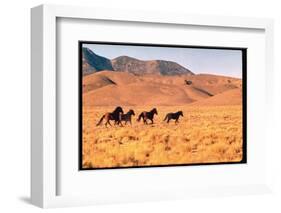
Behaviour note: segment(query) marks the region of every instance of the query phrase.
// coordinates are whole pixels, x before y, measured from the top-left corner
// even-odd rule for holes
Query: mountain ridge
[[[128,56],[123,55],[115,58],[111,60],[105,57],[95,54],[93,51],[86,47],[82,47],[82,61],[83,75],[85,75],[105,70],[112,71],[128,72],[136,75],[155,74],[167,76],[174,75],[194,75],[194,73],[188,69],[175,62],[171,61],[163,60],[142,60]]]

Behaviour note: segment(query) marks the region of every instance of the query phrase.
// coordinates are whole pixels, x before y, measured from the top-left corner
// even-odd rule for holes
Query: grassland
[[[145,125],[141,122],[137,122],[136,118],[141,111],[148,111],[153,108],[152,106],[138,107],[123,107],[126,113],[130,108],[134,109],[136,115],[133,119],[133,124],[122,127],[114,126],[106,128],[104,125],[96,127],[96,123],[105,112],[110,112],[116,107],[83,106],[83,113],[82,164],[83,168],[97,168],[120,167],[143,166],[158,165],[181,164],[227,162],[237,162],[242,160],[242,109],[241,105],[233,106],[198,106],[187,105],[183,106],[157,106],[158,114],[155,118],[155,124],[151,125]],[[185,116],[180,118],[178,125],[172,122],[168,124],[162,121],[167,112],[174,112],[182,109]]]

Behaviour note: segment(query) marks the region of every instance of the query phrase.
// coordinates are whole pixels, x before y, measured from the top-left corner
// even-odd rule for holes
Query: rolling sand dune
[[[204,90],[213,95],[215,95],[221,93],[225,91],[242,87],[242,83],[241,79],[232,78],[230,77],[220,76],[205,74],[198,74],[200,75],[189,76],[185,79],[187,79],[191,81],[194,88],[200,89]]]
[[[112,105],[127,105],[131,106],[140,105],[170,105],[187,104],[193,101],[184,91],[178,88],[173,88],[170,86],[160,87],[159,85],[145,82],[146,83],[133,83],[129,85],[119,85],[121,86],[112,85],[108,86],[86,93],[83,98],[85,105],[105,106]]]
[[[94,73],[83,77],[83,104],[86,106],[104,106],[123,105],[127,106],[144,105],[155,105],[170,106],[183,105],[198,102],[198,104],[219,105],[232,105],[241,104],[242,99],[241,86],[241,80],[229,77],[210,75],[188,75],[172,76],[150,75],[136,76],[128,72],[102,71],[103,72]]]
[[[216,95],[212,97],[202,100],[193,103],[190,105],[205,106],[215,106],[234,105],[241,105],[242,103],[242,90],[238,88],[236,89],[234,89],[223,92]]]
[[[103,72],[98,72],[94,74],[87,75],[83,77],[83,93],[101,88],[105,86],[112,85],[127,85],[131,83],[137,82],[139,80],[134,75],[129,73],[121,72],[116,73],[111,71],[101,71]]]

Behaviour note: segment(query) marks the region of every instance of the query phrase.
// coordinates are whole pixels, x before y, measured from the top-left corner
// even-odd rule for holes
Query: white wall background
[[[107,206],[84,207],[67,209],[68,213],[77,211],[90,212],[179,212],[225,212],[229,213],[236,212],[280,212],[281,208],[280,202],[281,198],[281,167],[278,162],[281,162],[281,141],[278,134],[281,125],[277,126],[281,117],[281,71],[281,64],[279,59],[281,55],[281,17],[279,1],[275,0],[210,0],[174,0],[170,1],[158,0],[143,0],[139,1],[127,0],[81,0],[77,2],[73,0],[40,1],[36,0],[10,0],[1,2],[0,13],[0,64],[0,92],[1,96],[0,113],[0,170],[0,212],[22,211],[36,212],[41,210],[29,204],[30,152],[30,93],[30,8],[43,3],[49,3],[107,7],[129,9],[141,9],[145,10],[183,12],[194,14],[209,14],[239,16],[262,17],[275,18],[275,70],[276,74],[275,83],[275,104],[276,114],[275,119],[276,133],[272,142],[274,150],[273,154],[275,171],[274,170],[275,189],[273,195],[215,198],[165,202],[111,205]],[[55,209],[46,211],[58,212],[66,209]]]

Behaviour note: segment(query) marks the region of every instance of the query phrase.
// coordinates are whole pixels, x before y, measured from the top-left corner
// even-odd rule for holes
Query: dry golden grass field
[[[149,111],[155,106],[147,106],[143,107],[137,106],[127,106],[123,107],[125,113],[132,108],[135,112],[136,116],[133,117],[132,126],[128,125],[122,127],[114,126],[106,128],[104,125],[96,126],[97,122],[105,112],[110,112],[114,110],[115,106],[108,107],[96,106],[83,106],[83,119],[82,123],[83,127],[82,142],[82,168],[100,168],[123,167],[161,165],[180,164],[205,163],[234,162],[238,162],[242,160],[242,143],[243,139],[242,134],[242,105],[210,106],[198,106],[193,104],[181,106],[157,106],[158,113],[155,117],[153,125],[145,125],[141,122],[136,121],[137,116],[143,111]],[[167,113],[179,111],[177,110],[183,110],[184,117],[180,117],[178,125],[172,121],[168,124],[162,121]]]

